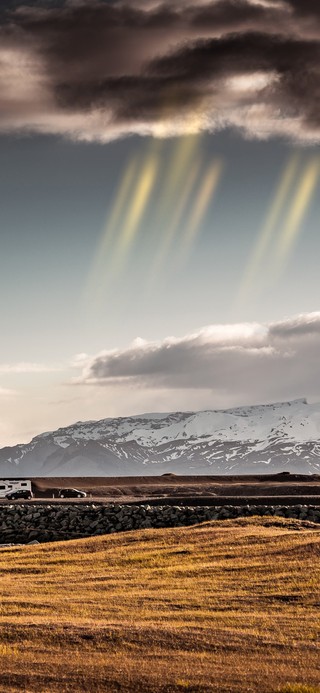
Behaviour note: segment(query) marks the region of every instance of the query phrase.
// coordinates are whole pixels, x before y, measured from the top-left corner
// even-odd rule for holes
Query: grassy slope
[[[320,530],[295,521],[261,519],[214,522],[188,528],[138,531],[69,542],[0,550],[1,585],[0,586],[0,691],[51,691],[131,691],[210,691],[229,692],[318,691],[320,654],[319,639]],[[307,683],[307,688],[285,687],[289,684]]]

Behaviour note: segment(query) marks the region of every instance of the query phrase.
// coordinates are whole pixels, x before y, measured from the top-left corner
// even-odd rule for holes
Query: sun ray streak
[[[197,235],[200,231],[202,222],[211,201],[215,193],[221,178],[224,166],[222,160],[218,160],[209,166],[200,183],[198,193],[188,222],[183,237],[183,246],[180,253],[180,260],[185,260],[189,253]]]
[[[98,291],[97,286],[99,285],[101,291],[103,283],[102,279],[108,264],[109,256],[116,232],[120,222],[127,199],[130,194],[138,169],[139,163],[136,157],[127,166],[119,186],[117,192],[106,226],[96,250],[87,282],[87,290],[89,293]]]
[[[302,224],[305,215],[319,179],[320,169],[320,160],[318,157],[312,159],[306,166],[297,187],[296,193],[287,215],[277,247],[277,256],[276,261],[277,267],[284,266],[291,251],[298,237]]]
[[[112,238],[116,230],[116,228],[122,213],[133,183],[135,176],[137,172],[138,164],[137,160],[133,160],[129,165],[124,176],[115,201],[105,233],[102,239],[101,245],[99,249],[101,255],[104,248]]]
[[[200,171],[200,159],[193,166],[186,179],[177,205],[175,208],[174,212],[162,238],[162,242],[151,269],[151,276],[154,279],[164,261],[173,242],[175,234],[180,224],[188,204],[192,192]]]
[[[274,235],[277,224],[297,173],[300,161],[299,156],[293,155],[287,164],[282,174],[275,196],[263,227],[254,247],[248,262],[237,297],[238,301],[243,300],[250,290],[253,284],[255,278],[260,269],[261,263],[265,254],[269,247]]]
[[[156,224],[162,217],[164,212],[170,215],[175,205],[178,194],[185,178],[185,174],[193,164],[196,152],[200,145],[200,134],[194,134],[181,137],[173,151],[170,162],[168,165],[168,172],[154,212],[154,217]]]
[[[151,193],[155,182],[158,166],[157,160],[152,156],[146,163],[139,179],[135,187],[125,221],[123,225],[123,231],[120,237],[119,242],[118,250],[120,253],[128,249],[133,240],[149,199]]]
[[[169,174],[166,179],[162,201],[171,196],[174,192],[173,188],[176,188],[179,184],[181,179],[185,174],[186,168],[198,145],[199,137],[195,135],[182,138],[172,156],[172,162],[169,168]]]

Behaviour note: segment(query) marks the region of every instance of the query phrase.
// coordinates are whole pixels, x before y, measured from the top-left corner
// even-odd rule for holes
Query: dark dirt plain
[[[162,476],[146,477],[83,477],[37,478],[33,479],[34,498],[49,498],[57,495],[59,489],[74,487],[84,491],[95,500],[110,501],[115,501],[123,503],[148,501],[155,502],[164,499],[168,501],[195,504],[202,501],[211,504],[225,502],[227,497],[229,503],[253,502],[260,498],[265,502],[275,503],[275,499],[281,499],[289,503],[315,503],[320,502],[320,475],[300,475],[283,472],[275,475],[239,476],[180,476],[173,474],[166,474]]]

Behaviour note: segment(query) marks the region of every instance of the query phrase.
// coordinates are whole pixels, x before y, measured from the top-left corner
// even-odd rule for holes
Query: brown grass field
[[[0,691],[53,692],[154,692],[168,693],[182,691],[232,693],[320,693],[320,590],[320,528],[309,523],[277,518],[250,518],[211,523],[185,528],[144,530],[74,541],[0,549],[1,584],[0,589]]]

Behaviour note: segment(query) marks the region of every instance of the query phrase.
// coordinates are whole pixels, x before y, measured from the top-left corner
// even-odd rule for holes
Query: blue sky
[[[136,336],[159,339],[172,332],[182,334],[197,326],[217,322],[277,319],[298,312],[315,310],[317,306],[318,264],[320,238],[318,232],[319,207],[317,187],[303,220],[303,228],[290,255],[290,261],[276,277],[264,262],[255,283],[241,302],[237,303],[237,295],[250,254],[268,213],[283,171],[296,147],[279,141],[263,142],[241,140],[236,133],[205,135],[200,146],[204,169],[217,157],[225,162],[221,180],[201,222],[191,254],[179,264],[179,246],[175,256],[167,256],[153,282],[149,277],[161,238],[178,202],[174,201],[167,213],[163,207],[155,218],[154,212],[169,166],[170,152],[177,144],[177,139],[163,140],[162,169],[126,262],[104,287],[102,297],[96,297],[94,287],[87,289],[88,276],[123,174],[136,153],[142,157],[150,145],[149,138],[132,138],[103,145],[65,142],[55,138],[27,137],[1,138],[0,143],[1,163],[0,211],[3,251],[1,259],[2,319],[5,341],[2,346],[4,360],[60,360],[77,352],[124,345]],[[314,154],[314,148],[298,148],[302,168]],[[187,220],[183,219],[176,235],[182,232]],[[13,338],[22,332],[24,336],[23,342]],[[57,334],[58,329],[64,336],[62,343]]]

